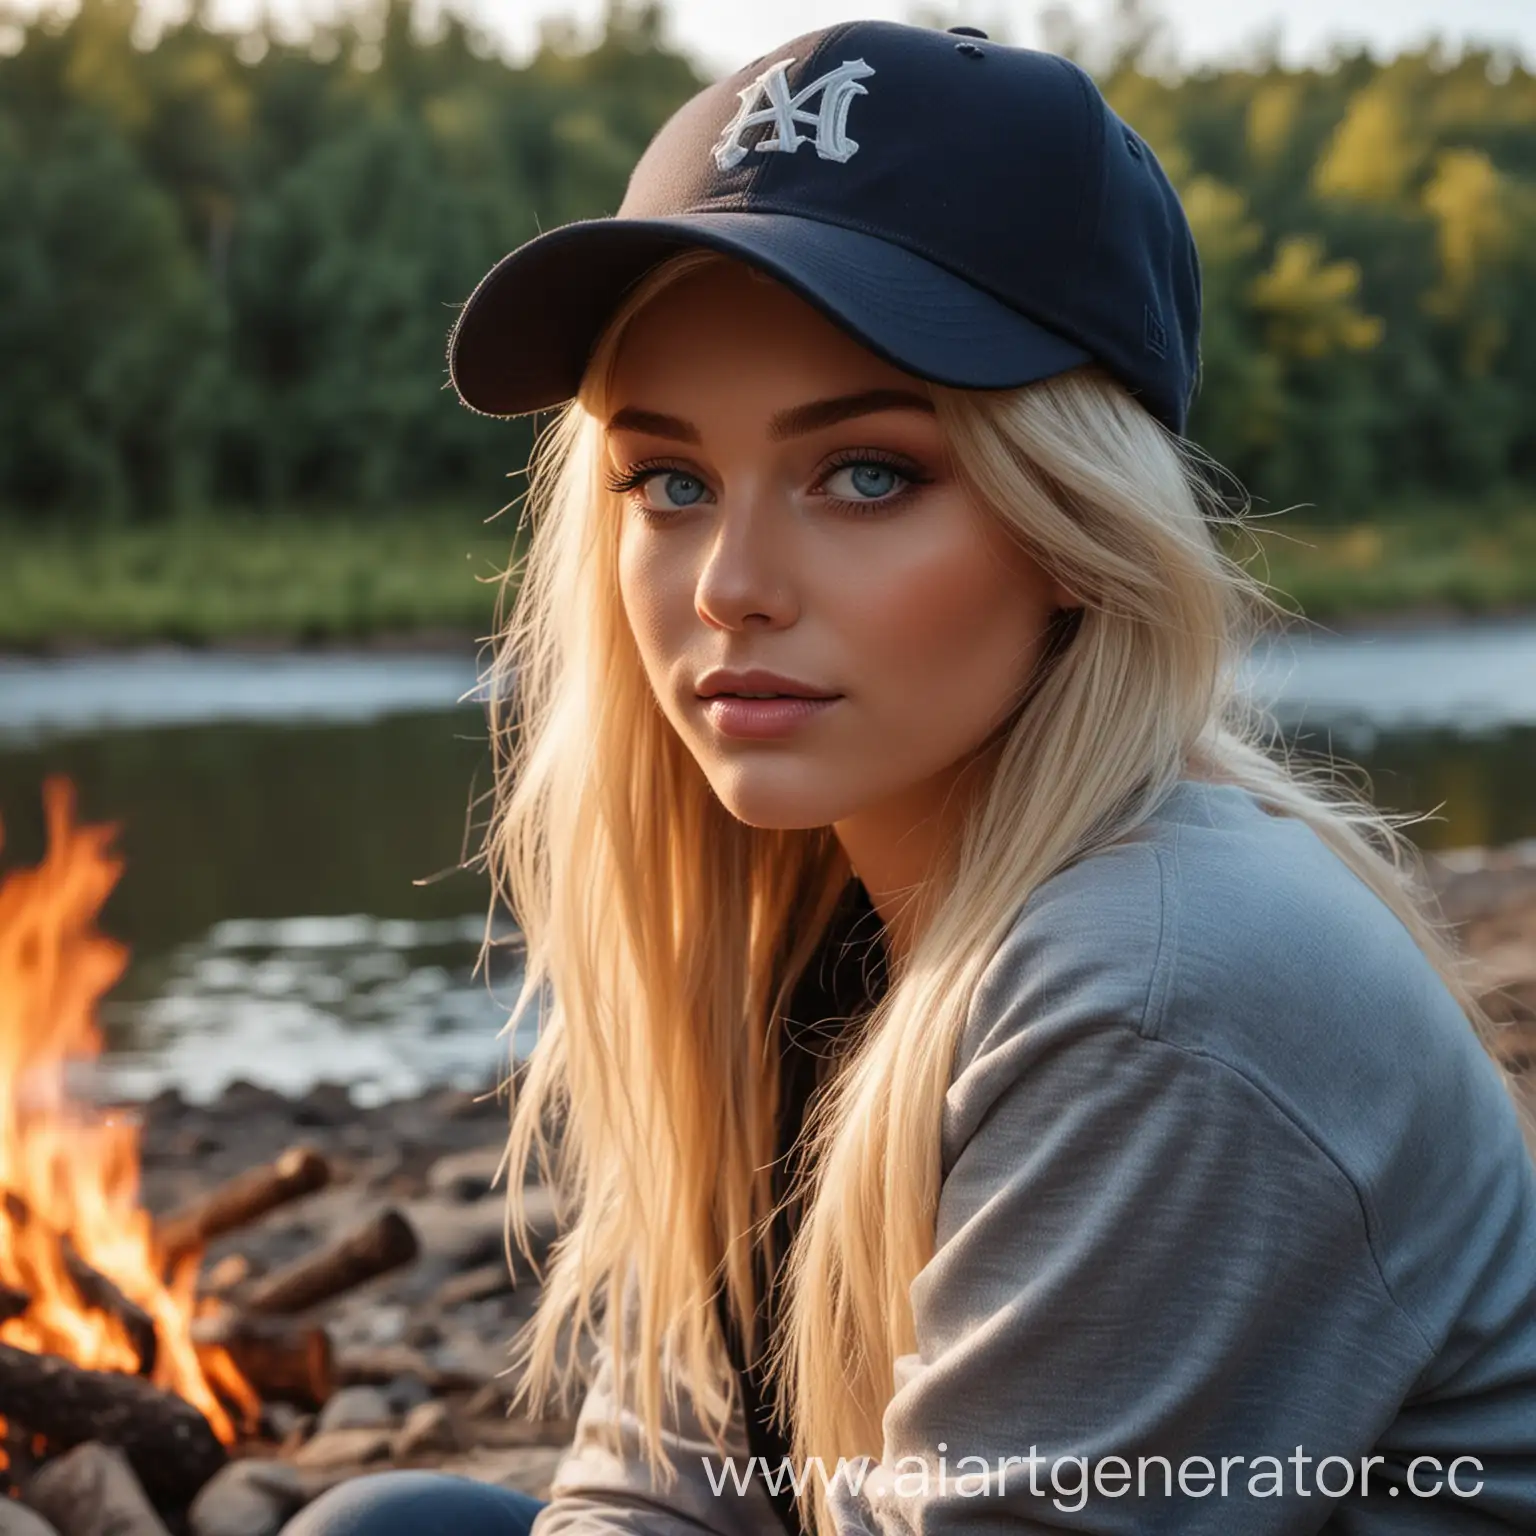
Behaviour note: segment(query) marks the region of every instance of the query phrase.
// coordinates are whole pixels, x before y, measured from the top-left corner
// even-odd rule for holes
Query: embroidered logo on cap
[[[786,57],[772,65],[738,93],[741,104],[712,151],[719,169],[728,171],[747,156],[750,148],[741,142],[741,135],[752,126],[773,123],[775,133],[759,139],[751,150],[796,152],[800,144],[813,141],[797,131],[796,123],[815,125],[814,144],[819,158],[845,162],[860,148],[845,132],[851,97],[868,93],[858,81],[876,73],[863,59],[849,60],[790,95],[785,73],[794,60]],[[821,92],[819,112],[801,110],[802,104]],[[764,96],[769,104],[759,109],[756,104]]]

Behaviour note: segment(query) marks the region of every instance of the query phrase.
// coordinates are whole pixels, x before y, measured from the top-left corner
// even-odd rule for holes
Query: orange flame
[[[195,1404],[224,1443],[235,1441],[235,1426],[209,1379],[247,1420],[254,1417],[260,1402],[225,1352],[192,1341],[198,1254],[190,1255],[163,1281],[150,1216],[140,1208],[138,1132],[134,1122],[70,1101],[64,1080],[68,1065],[100,1055],[95,1007],[127,967],[128,949],[94,930],[95,919],[123,869],[111,850],[115,825],[75,826],[73,787],[53,777],[43,787],[49,847],[36,868],[13,871],[0,880],[0,1274],[0,1282],[29,1298],[24,1312],[0,1325],[0,1342],[30,1351],[60,1355],[87,1369],[136,1373],[141,1365],[138,1349],[120,1319],[87,1303],[71,1275],[64,1244],[146,1313],[154,1322],[157,1344],[152,1381]]]

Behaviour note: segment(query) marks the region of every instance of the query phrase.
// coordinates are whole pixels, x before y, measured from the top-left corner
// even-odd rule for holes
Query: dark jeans
[[[306,1507],[283,1527],[282,1536],[525,1536],[544,1502],[522,1492],[500,1488],[441,1473],[401,1470],[362,1476],[336,1486]]]

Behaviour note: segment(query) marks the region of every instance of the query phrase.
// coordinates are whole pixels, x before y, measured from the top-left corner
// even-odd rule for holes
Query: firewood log
[[[287,1315],[303,1312],[372,1279],[413,1261],[420,1251],[416,1231],[399,1211],[388,1207],[322,1249],[303,1256],[257,1281],[240,1299],[242,1309],[252,1314]]]
[[[245,1171],[158,1222],[155,1236],[167,1274],[182,1257],[203,1247],[216,1238],[250,1224],[277,1207],[323,1188],[332,1178],[331,1164],[316,1148],[301,1145],[288,1148],[272,1164]]]
[[[191,1328],[195,1343],[223,1347],[246,1380],[265,1401],[283,1400],[306,1410],[321,1408],[334,1392],[331,1339],[325,1328],[284,1317],[245,1314],[236,1309],[196,1319]]]
[[[94,1440],[121,1449],[154,1503],[167,1508],[182,1507],[227,1460],[227,1452],[200,1411],[179,1396],[163,1390],[137,1376],[83,1369],[60,1357],[27,1351],[0,1344],[0,1416],[45,1437],[53,1449],[66,1450]]]

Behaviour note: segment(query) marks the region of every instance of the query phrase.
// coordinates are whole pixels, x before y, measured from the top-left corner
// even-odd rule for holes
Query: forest
[[[452,12],[424,31],[405,0],[385,0],[299,38],[270,27],[220,31],[201,10],[150,37],[135,0],[81,0],[74,12],[0,13],[0,496],[4,527],[133,527],[212,508],[258,518],[306,508],[381,510],[494,501],[527,458],[531,426],[474,417],[447,388],[444,346],[456,309],[494,259],[552,224],[615,211],[638,153],[671,111],[706,82],[653,3],[611,0],[600,36],[549,25],[532,57],[508,63],[491,39]],[[1152,144],[1178,189],[1199,242],[1204,278],[1203,376],[1188,433],[1268,509],[1299,505],[1314,526],[1355,529],[1375,518],[1445,517],[1445,508],[1530,508],[1536,501],[1536,76],[1513,48],[1430,46],[1382,61],[1361,47],[1297,69],[1272,56],[1169,73],[1133,43],[1098,59],[1094,71],[1114,107]],[[1055,12],[1059,52],[1083,46],[1068,13]]]

